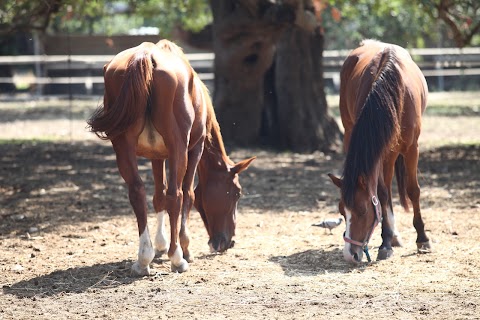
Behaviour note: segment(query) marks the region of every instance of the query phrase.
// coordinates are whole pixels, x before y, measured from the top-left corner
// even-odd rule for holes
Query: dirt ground
[[[155,274],[149,277],[137,278],[130,276],[130,266],[137,256],[138,240],[135,219],[128,201],[126,189],[116,169],[112,147],[84,131],[84,117],[91,111],[92,101],[79,102],[70,110],[49,100],[49,109],[37,108],[35,104],[21,109],[7,105],[0,108],[0,174],[0,319],[373,319],[480,319],[480,114],[434,114],[425,116],[420,165],[421,203],[426,227],[434,252],[422,255],[417,254],[411,212],[405,213],[394,198],[397,222],[404,244],[390,260],[351,266],[342,260],[344,224],[330,233],[311,225],[326,218],[337,217],[338,192],[326,176],[328,172],[340,173],[343,154],[300,154],[252,149],[235,150],[229,154],[236,161],[256,154],[257,159],[241,177],[244,195],[240,203],[235,247],[221,255],[210,255],[207,235],[198,213],[193,210],[190,223],[192,251],[196,257],[188,272],[182,274],[170,273],[170,262],[164,257],[155,259],[151,267]],[[151,200],[153,184],[149,163],[141,159],[140,168]],[[372,246],[381,245],[380,230],[378,227],[371,241]],[[152,210],[149,219],[150,231],[155,229],[155,215]],[[7,142],[10,138],[21,138],[27,141]],[[371,253],[376,257],[376,247]]]

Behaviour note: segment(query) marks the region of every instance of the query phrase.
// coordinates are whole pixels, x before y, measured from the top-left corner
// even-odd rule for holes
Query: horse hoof
[[[163,255],[167,253],[167,249],[161,250],[157,250],[156,248],[155,252],[155,256],[156,258],[160,258]]]
[[[151,275],[149,266],[143,267],[137,262],[136,262],[132,265],[131,270],[131,274],[134,276],[142,277],[145,276],[149,276]]]
[[[377,260],[385,260],[393,256],[393,250],[391,249],[379,249],[378,253]]]
[[[192,255],[184,255],[184,259],[189,263],[192,263],[194,260],[194,256]]]
[[[391,243],[393,247],[402,247],[403,245],[401,240],[400,237],[396,236],[394,236]]]
[[[176,266],[175,264],[171,263],[171,271],[174,272],[182,273],[188,270],[189,266],[188,262],[184,259],[181,260],[180,265]]]
[[[417,252],[421,254],[429,253],[433,250],[431,250],[430,242],[428,240],[427,242],[423,242],[417,243]]]

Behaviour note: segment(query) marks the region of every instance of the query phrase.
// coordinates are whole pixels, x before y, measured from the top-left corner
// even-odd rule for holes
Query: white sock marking
[[[387,208],[387,215],[389,224],[392,229],[393,235],[393,237],[398,239],[400,242],[400,235],[397,229],[396,228],[395,221],[395,217],[393,212],[390,207],[389,205]]]
[[[387,211],[388,223],[392,229],[394,237],[395,236],[399,236],[399,234],[395,225],[395,216],[393,213],[392,209],[390,209],[390,206],[387,206]]]
[[[153,259],[155,254],[152,245],[148,229],[148,225],[144,231],[141,235],[139,239],[138,263],[142,268],[148,267],[148,266]]]
[[[155,244],[156,250],[160,252],[165,251],[167,250],[168,246],[168,242],[165,233],[165,212],[163,211],[157,213],[157,229],[155,239]]]
[[[183,264],[183,251],[180,245],[178,243],[176,249],[174,253],[170,258],[171,261],[175,266],[179,266]]]

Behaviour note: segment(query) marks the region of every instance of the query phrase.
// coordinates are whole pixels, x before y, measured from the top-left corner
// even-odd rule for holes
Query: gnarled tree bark
[[[323,90],[323,69],[322,65],[323,37],[310,0],[271,1],[267,0],[240,0],[234,1],[210,0],[214,19],[213,28],[213,47],[215,54],[215,91],[213,97],[215,106],[225,140],[229,143],[242,146],[258,145],[260,141],[271,146],[299,151],[329,150],[337,147],[340,143],[340,131],[334,120],[328,115],[325,94]]]

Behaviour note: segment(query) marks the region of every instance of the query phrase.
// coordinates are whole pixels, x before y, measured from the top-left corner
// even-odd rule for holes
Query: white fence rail
[[[0,83],[12,84],[16,86],[37,84],[37,94],[42,94],[43,86],[52,84],[59,85],[84,85],[87,94],[91,94],[93,86],[103,84],[103,78],[101,72],[104,64],[114,57],[110,55],[74,55],[70,56],[62,55],[53,55],[51,56],[0,56],[0,68],[8,64],[12,72],[11,76],[0,76]],[[437,77],[438,90],[442,90],[444,77],[467,76],[480,76],[480,48],[436,48],[434,49],[411,49],[410,53],[422,70],[426,77]],[[333,81],[334,86],[338,86],[340,67],[350,50],[326,50],[324,54],[324,78]],[[202,80],[209,81],[214,79],[213,68],[214,53],[209,53],[186,54],[192,65],[197,71]]]

